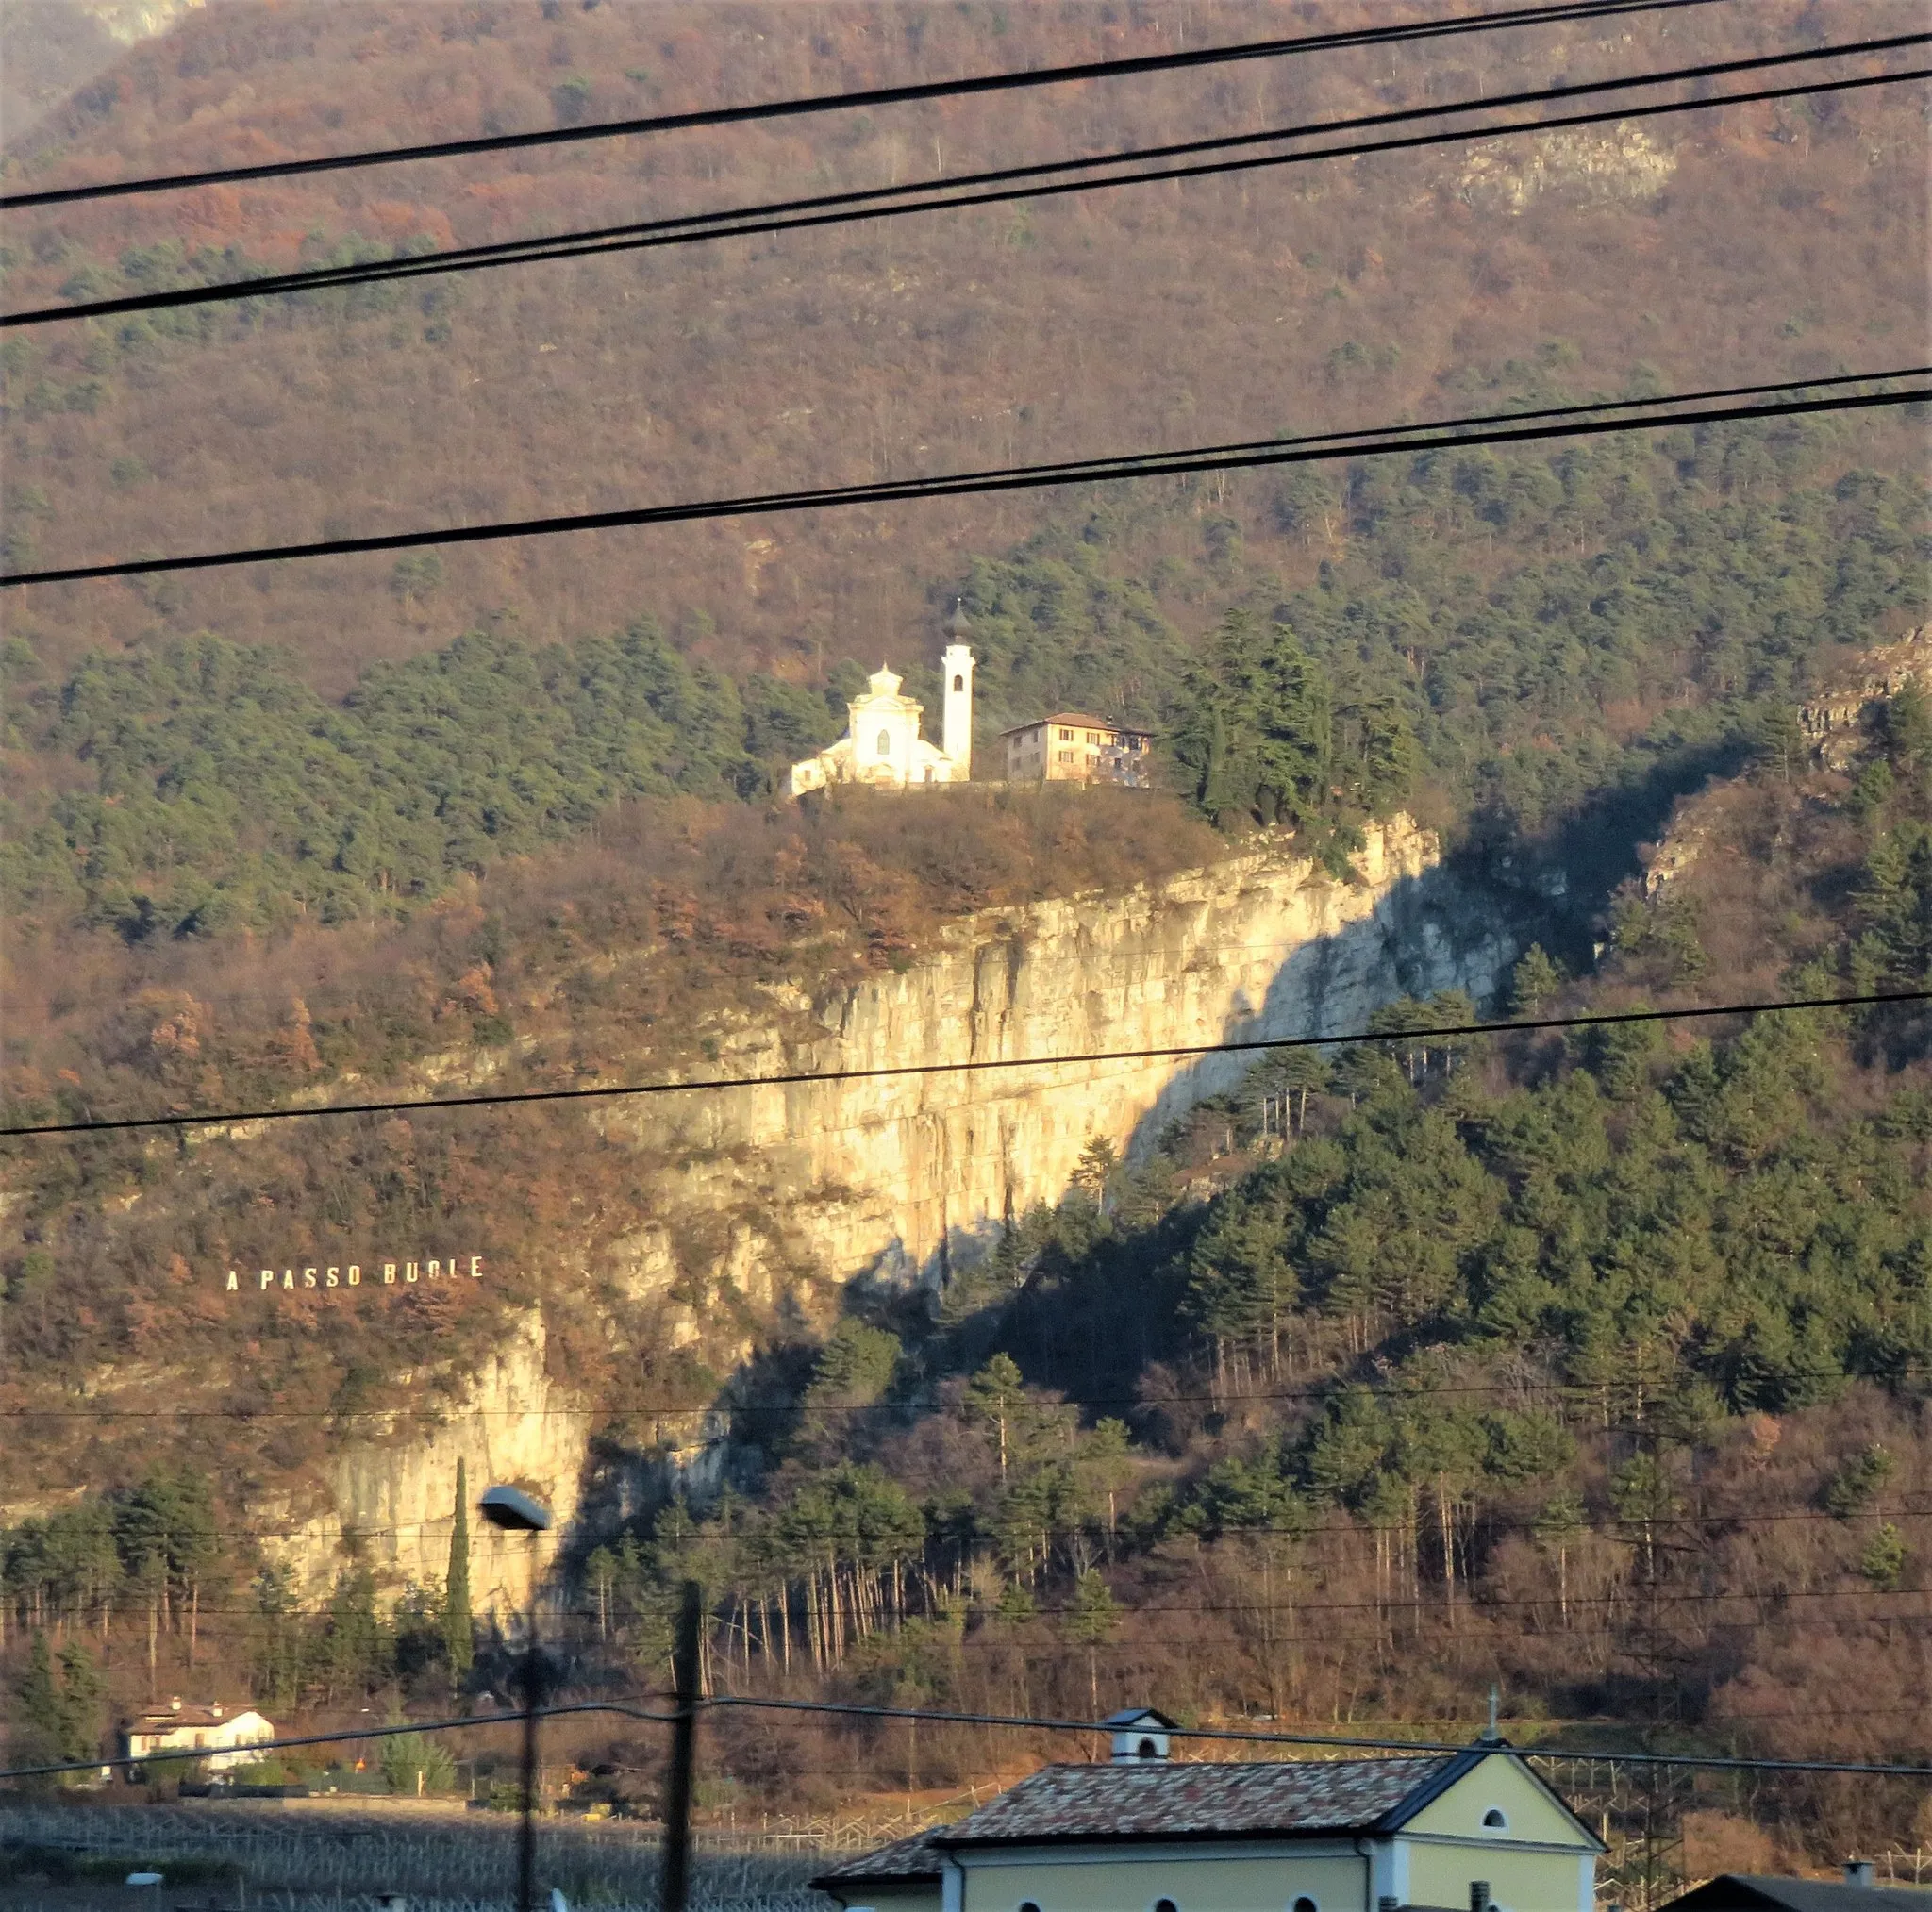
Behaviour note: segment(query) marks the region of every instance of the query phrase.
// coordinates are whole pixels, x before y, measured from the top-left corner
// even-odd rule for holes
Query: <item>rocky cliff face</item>
[[[694,1344],[722,1371],[749,1352],[758,1323],[781,1305],[807,1307],[850,1279],[939,1283],[991,1246],[1006,1218],[1063,1194],[1088,1143],[1104,1137],[1129,1155],[1150,1148],[1172,1116],[1237,1082],[1255,1056],[1160,1054],[1220,1041],[1352,1031],[1388,999],[1461,986],[1480,999],[1496,989],[1520,950],[1496,905],[1441,866],[1434,837],[1403,820],[1371,833],[1352,882],[1281,850],[1261,851],[1129,894],[1056,901],[967,920],[924,961],[819,996],[774,991],[768,1013],[716,1031],[720,1075],[841,1072],[845,1079],[659,1098],[603,1107],[606,1137],[638,1152],[642,1213],[599,1235],[558,1243],[547,1280],[609,1281],[650,1308],[670,1344]],[[442,1574],[458,1454],[468,1458],[471,1481],[526,1478],[569,1520],[578,1504],[590,1418],[566,1388],[545,1377],[540,1326],[470,1383],[467,1404],[425,1439],[405,1423],[341,1457],[328,1512],[309,1521],[292,1553],[325,1578],[338,1539],[353,1528],[398,1580]],[[722,1428],[669,1428],[654,1466],[700,1485],[722,1465]],[[522,1555],[480,1549],[473,1576],[479,1603],[522,1599]],[[1115,1058],[1006,1068],[1024,1057],[1085,1056]],[[870,1073],[951,1063],[971,1068],[926,1074]],[[604,1477],[594,1489],[622,1501],[637,1489]]]
[[[1872,746],[1874,723],[1889,700],[1909,688],[1932,690],[1932,625],[1920,625],[1890,644],[1873,646],[1859,654],[1856,666],[1824,685],[1797,713],[1805,746],[1805,758],[1790,767],[1800,774],[1845,773],[1854,770]],[[1739,799],[1740,785],[1728,779],[1679,801],[1661,838],[1643,853],[1645,897],[1653,901],[1687,873],[1724,834],[1724,815]]]
[[[522,1318],[512,1338],[472,1377],[458,1401],[421,1414],[410,1405],[419,1376],[397,1376],[395,1410],[339,1455],[314,1499],[263,1505],[264,1526],[287,1536],[269,1551],[295,1571],[302,1598],[325,1597],[351,1539],[391,1589],[442,1578],[447,1570],[459,1460],[466,1464],[470,1498],[495,1482],[526,1485],[551,1505],[560,1534],[575,1519],[591,1419],[587,1404],[548,1375],[542,1317],[534,1313]],[[472,1511],[470,1573],[475,1610],[518,1613],[527,1604],[533,1558],[547,1568],[557,1540],[546,1536],[540,1557],[524,1537],[503,1534],[478,1521]]]
[[[1380,1002],[1456,986],[1488,995],[1518,952],[1505,928],[1441,868],[1433,837],[1401,820],[1371,834],[1352,884],[1295,856],[1261,852],[1129,894],[1058,901],[969,919],[928,961],[819,998],[774,1001],[772,1018],[724,1038],[719,1072],[737,1076],[842,1071],[848,1079],[618,1105],[603,1117],[609,1130],[665,1158],[665,1208],[615,1247],[629,1282],[650,1288],[675,1278],[680,1222],[733,1217],[724,1271],[758,1305],[801,1262],[834,1276],[942,1282],[957,1260],[977,1254],[1012,1214],[1063,1193],[1087,1144],[1101,1136],[1127,1153],[1149,1148],[1168,1118],[1235,1083],[1256,1057],[1160,1056],[1006,1069],[1020,1058],[1108,1055],[1356,1029]],[[781,1239],[758,1239],[775,1205],[786,1214]],[[947,1072],[868,1075],[912,1065]]]

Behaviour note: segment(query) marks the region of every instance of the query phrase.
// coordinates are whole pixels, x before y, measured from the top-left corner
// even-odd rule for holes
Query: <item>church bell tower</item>
[[[947,628],[952,640],[942,653],[941,665],[944,690],[941,748],[959,781],[970,780],[973,744],[973,652],[963,640],[969,630],[961,609],[958,606]]]

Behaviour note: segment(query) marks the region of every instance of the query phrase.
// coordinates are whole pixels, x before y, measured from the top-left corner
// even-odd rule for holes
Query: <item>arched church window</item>
[[[953,690],[957,692],[963,692],[965,687],[963,673],[956,673],[953,682]]]
[[[878,734],[877,744],[877,755],[882,757],[890,756],[891,753],[891,740],[890,731],[882,729]]]

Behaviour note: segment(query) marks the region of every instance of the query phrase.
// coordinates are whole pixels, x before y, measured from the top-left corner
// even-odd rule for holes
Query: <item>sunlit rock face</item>
[[[1096,895],[985,913],[958,924],[924,960],[819,993],[772,990],[768,1009],[717,1031],[717,1075],[842,1072],[848,1079],[608,1105],[594,1119],[638,1156],[637,1210],[557,1246],[541,1278],[621,1294],[665,1347],[689,1347],[722,1375],[751,1355],[760,1325],[783,1310],[822,1317],[852,1279],[939,1285],[991,1246],[1006,1218],[1063,1195],[1089,1142],[1104,1137],[1129,1156],[1150,1149],[1171,1118],[1238,1082],[1254,1055],[1131,1054],[1119,1059],[867,1076],[912,1066],[1182,1050],[1221,1041],[1353,1032],[1390,999],[1460,987],[1480,1001],[1494,994],[1521,950],[1505,914],[1441,863],[1435,838],[1402,819],[1372,831],[1348,881],[1283,848],[1259,851],[1123,895]],[[724,1416],[668,1416],[650,1454],[591,1456],[593,1402],[546,1371],[542,1323],[533,1314],[433,1424],[398,1417],[339,1455],[314,1514],[291,1505],[286,1556],[311,1588],[328,1585],[353,1532],[393,1588],[443,1575],[459,1456],[474,1492],[491,1480],[518,1480],[548,1498],[566,1528],[582,1507],[620,1515],[676,1485],[702,1496],[728,1467]],[[517,1611],[527,1595],[528,1551],[474,1525],[473,1586],[477,1610]]]
[[[717,1072],[736,1076],[841,1071],[848,1079],[614,1106],[598,1119],[661,1159],[664,1204],[625,1247],[628,1281],[670,1286],[680,1271],[675,1236],[730,1230],[716,1250],[749,1300],[766,1301],[787,1269],[936,1283],[990,1239],[1008,1217],[1062,1195],[1088,1143],[1104,1137],[1128,1155],[1149,1148],[1171,1117],[1234,1084],[1257,1057],[1161,1055],[1004,1069],[1004,1060],[1180,1049],[1229,1040],[1349,1032],[1390,998],[1461,986],[1480,1000],[1494,991],[1519,950],[1507,923],[1440,864],[1435,838],[1403,819],[1371,832],[1350,882],[1290,853],[1259,852],[1125,894],[1057,901],[970,918],[929,960],[808,999],[802,993],[724,1038]],[[865,1072],[957,1062],[972,1069],[913,1075]]]
[[[302,1599],[325,1597],[350,1551],[371,1563],[387,1593],[441,1582],[448,1567],[459,1461],[465,1464],[470,1510],[470,1578],[475,1612],[517,1615],[527,1606],[532,1565],[547,1572],[558,1538],[547,1536],[537,1552],[523,1536],[502,1534],[478,1519],[473,1503],[486,1488],[500,1481],[525,1486],[552,1506],[559,1537],[575,1519],[592,1419],[584,1403],[547,1373],[545,1336],[540,1312],[516,1319],[491,1358],[472,1374],[454,1401],[441,1401],[408,1373],[394,1377],[361,1435],[338,1453],[315,1489],[260,1508],[263,1527],[279,1535],[264,1551],[291,1572]]]

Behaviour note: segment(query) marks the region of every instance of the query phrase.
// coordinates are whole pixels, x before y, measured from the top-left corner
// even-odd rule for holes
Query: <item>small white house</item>
[[[219,1703],[187,1704],[174,1696],[166,1706],[137,1714],[124,1728],[125,1756],[130,1760],[184,1755],[203,1757],[209,1771],[219,1771],[249,1763],[254,1755],[250,1750],[271,1741],[276,1737],[273,1723],[256,1710],[246,1707],[231,1712]]]

